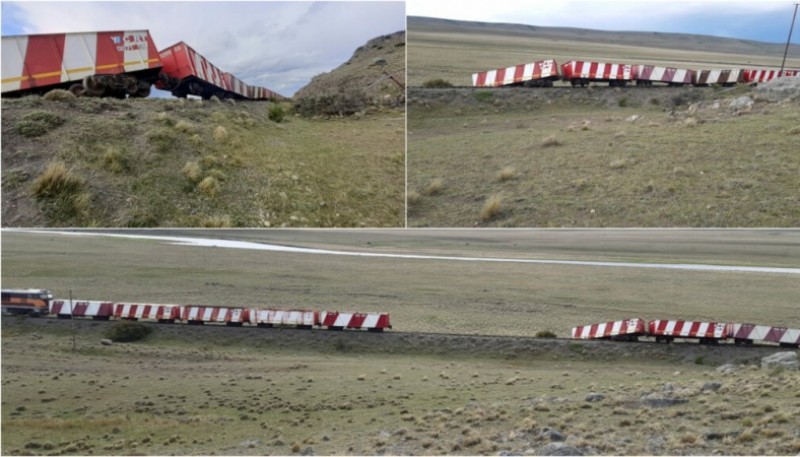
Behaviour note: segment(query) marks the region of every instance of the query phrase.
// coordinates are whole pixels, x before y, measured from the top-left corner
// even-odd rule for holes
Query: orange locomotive
[[[43,316],[49,314],[50,303],[53,298],[52,294],[49,290],[41,289],[2,289],[2,310],[4,314],[19,314],[35,316]]]

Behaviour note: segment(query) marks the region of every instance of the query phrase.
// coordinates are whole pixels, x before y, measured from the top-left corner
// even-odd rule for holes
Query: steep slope
[[[308,85],[299,90],[294,96],[295,100],[310,97],[317,97],[351,91],[362,91],[375,104],[385,105],[402,104],[404,97],[405,73],[405,31],[400,31],[372,39],[357,49],[349,60],[332,71],[315,76]]]

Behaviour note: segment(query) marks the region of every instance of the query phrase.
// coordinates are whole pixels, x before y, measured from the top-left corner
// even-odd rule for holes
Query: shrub
[[[202,171],[200,165],[195,161],[188,161],[184,166],[181,172],[190,182],[195,183],[199,181],[202,175]]]
[[[434,178],[429,184],[425,190],[426,195],[433,195],[437,194],[442,191],[443,184],[443,180],[440,178]]]
[[[538,331],[535,336],[538,338],[557,338],[556,334],[552,331],[548,330],[544,330],[542,331]]]
[[[55,162],[48,165],[48,168],[39,176],[35,180],[33,186],[33,193],[35,197],[39,199],[54,198],[67,194],[74,194],[80,192],[84,184],[83,179],[71,173],[62,162]]]
[[[143,339],[152,333],[152,327],[146,325],[141,323],[129,321],[121,321],[123,322],[118,322],[111,326],[104,334],[105,337],[115,342],[129,342],[138,341]]]
[[[193,134],[195,129],[193,125],[190,123],[184,120],[179,120],[174,126],[175,129],[181,132],[188,134]]]
[[[46,93],[42,98],[48,101],[63,101],[68,102],[76,100],[76,96],[71,92],[67,90],[61,89],[55,89]]]
[[[281,106],[276,104],[274,104],[269,107],[268,112],[268,119],[274,122],[279,123],[283,121],[285,116],[285,112]]]
[[[492,99],[493,95],[491,91],[480,90],[482,91],[477,91],[474,93],[474,97],[477,101],[482,102],[486,102]]]
[[[502,210],[502,202],[503,198],[501,194],[494,194],[487,199],[481,212],[480,217],[481,221],[486,222],[492,219],[499,214]]]
[[[57,114],[46,111],[38,110],[29,113],[23,116],[20,121],[15,127],[16,131],[21,135],[27,137],[36,137],[41,136],[56,128],[64,123],[64,119]]]
[[[111,172],[115,174],[121,173],[129,169],[128,159],[121,153],[119,149],[113,146],[108,146],[101,158],[104,167]]]
[[[514,167],[508,166],[501,169],[498,174],[497,177],[498,180],[503,181],[509,180],[515,177],[516,175],[516,171]]]
[[[450,82],[440,78],[436,79],[432,79],[424,82],[422,87],[427,88],[451,88],[454,86]]]
[[[226,127],[221,126],[217,126],[214,131],[213,133],[213,137],[215,141],[221,142],[225,141],[228,137],[229,135],[227,129],[224,128]]]
[[[216,195],[219,189],[219,181],[212,176],[206,176],[198,185],[198,190],[203,193],[212,196]]]
[[[310,96],[299,99],[295,105],[295,111],[304,116],[348,116],[360,111],[367,106],[368,99],[362,90],[352,88],[333,94],[327,94],[316,96]]]
[[[551,135],[543,140],[542,145],[542,147],[553,147],[562,145],[561,141],[558,140],[555,136],[556,135]]]

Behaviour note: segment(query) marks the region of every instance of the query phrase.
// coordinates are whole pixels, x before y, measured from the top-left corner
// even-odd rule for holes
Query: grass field
[[[469,86],[471,73],[552,57],[561,62],[568,58],[709,68],[774,65],[777,60],[767,54],[738,54],[715,42],[703,51],[702,37],[675,41],[673,49],[654,46],[653,38],[634,46],[624,33],[615,38],[606,33],[573,30],[551,38],[552,31],[511,33],[499,26],[480,28],[460,23],[439,29],[410,21],[408,53],[409,66],[408,179],[408,224],[412,227],[791,227],[800,225],[798,207],[800,129],[796,103],[773,103],[760,99],[753,88],[625,88],[592,87],[588,90],[508,88],[490,90],[413,88],[430,79],[442,78],[457,86]],[[731,101],[743,95],[757,100],[748,109],[730,108]],[[786,65],[800,66],[796,58]]]
[[[99,344],[112,323],[76,321],[76,352],[69,320],[2,318],[2,454],[288,455],[535,454],[563,445],[586,454],[737,454],[786,455],[800,451],[795,418],[800,411],[797,372],[759,369],[755,361],[776,349],[596,342],[586,343],[504,337],[552,330],[563,337],[571,325],[634,315],[645,317],[722,318],[798,326],[795,275],[679,271],[341,256],[178,246],[156,241],[3,231],[3,287],[49,287],[56,295],[122,301],[297,307],[391,312],[394,329],[383,334],[154,324],[155,332],[143,342]],[[394,254],[651,262],[800,267],[798,230],[294,230],[146,230],[149,235],[206,237],[338,250]],[[725,362],[747,362],[727,375],[714,369]],[[657,407],[659,401],[675,402],[673,406]],[[605,398],[587,402],[593,392]],[[414,335],[425,330],[441,335]]]
[[[574,325],[628,317],[727,320],[799,327],[795,275],[507,263],[415,259],[371,258],[177,246],[154,241],[5,232],[3,236],[3,287],[47,287],[63,298],[71,289],[75,297],[131,302],[186,303],[213,305],[265,305],[390,312],[395,330],[406,331],[532,336],[546,329],[565,337]],[[587,260],[798,267],[798,231],[774,231],[536,231],[372,231],[309,231],[189,232],[190,236],[202,235],[288,245],[377,252],[511,258]]]
[[[371,109],[369,114],[349,118],[309,119],[288,115],[280,123],[270,119],[270,103],[142,99],[120,100],[91,98],[51,100],[44,96],[3,101],[3,226],[196,227],[273,227],[277,226],[334,227],[398,227],[404,224],[404,113],[402,109]],[[281,105],[289,113],[289,104]]]

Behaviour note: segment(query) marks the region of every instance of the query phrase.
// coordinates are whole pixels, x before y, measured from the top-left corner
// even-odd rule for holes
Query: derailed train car
[[[609,322],[573,327],[571,337],[575,339],[604,339],[630,341],[637,341],[641,337],[651,337],[657,342],[664,342],[671,343],[677,339],[690,340],[696,340],[702,344],[714,344],[725,341],[732,341],[736,344],[771,343],[777,344],[783,347],[800,347],[800,329],[764,325],[723,322],[712,322],[677,320],[654,320],[648,322],[638,318],[633,318]]]
[[[222,71],[186,44],[181,42],[159,52],[148,30],[94,32],[7,36],[2,36],[2,95],[7,96],[19,96],[29,94],[41,94],[54,89],[66,89],[78,96],[84,95],[102,97],[149,97],[153,85],[178,97],[194,95],[207,99],[213,96],[246,100],[280,100],[285,98],[266,88],[248,85],[231,74]]]

